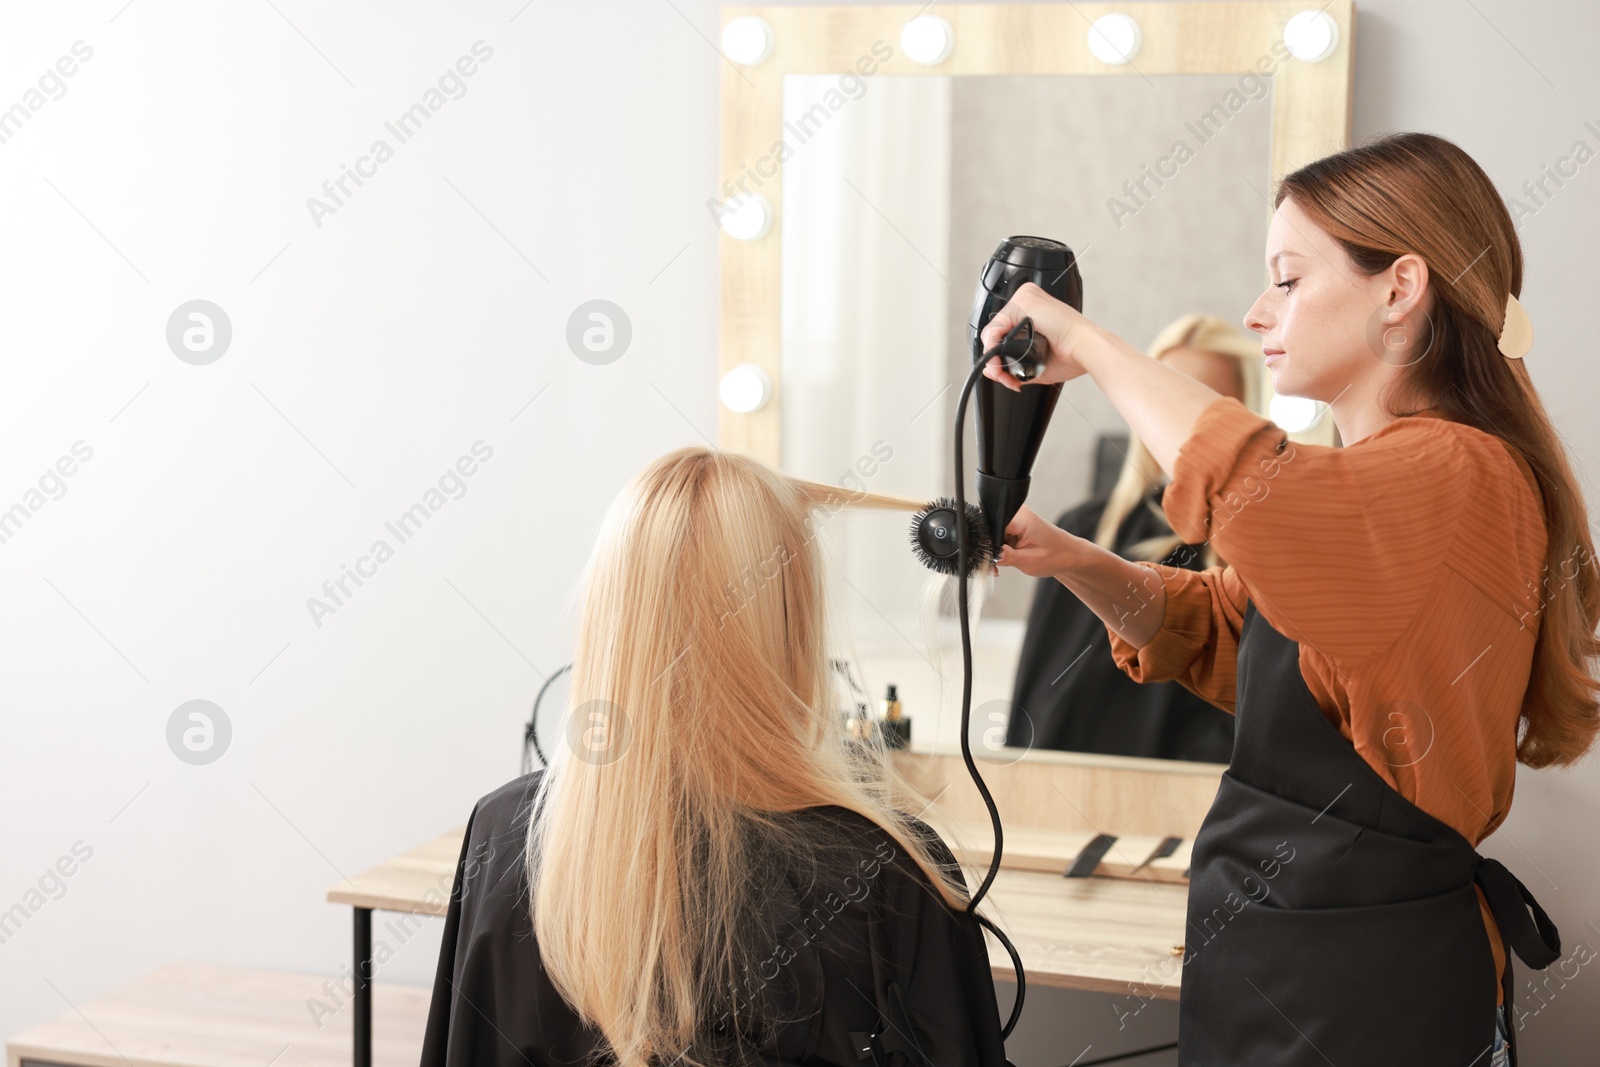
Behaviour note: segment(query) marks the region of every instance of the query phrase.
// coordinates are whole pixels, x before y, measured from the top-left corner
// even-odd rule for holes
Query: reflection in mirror
[[[1272,104],[1269,83],[1233,75],[878,77],[845,85],[834,74],[785,77],[782,188],[782,467],[802,477],[923,500],[953,492],[952,426],[959,387],[971,363],[967,321],[980,268],[1003,237],[1027,233],[1062,240],[1078,253],[1088,318],[1187,372],[1265,412],[1269,388],[1260,367],[1259,340],[1242,329],[1241,318],[1263,287]],[[1113,664],[1104,625],[1053,579],[1037,580],[1008,568],[994,579],[974,633],[973,748],[997,763],[1015,760],[1015,746],[1225,762],[1231,744],[1232,717],[1172,683],[1134,684]],[[961,672],[957,633],[948,604],[925,626],[928,575],[910,554],[905,513],[867,512],[834,515],[827,521],[842,602],[873,703],[894,683],[914,723],[913,747],[948,750],[957,744]],[[1091,380],[1068,382],[1033,473],[1028,507],[1092,540],[1108,510],[1114,517],[1105,542],[1127,555],[1197,568],[1222,562],[1205,546],[1180,546],[1158,508],[1164,478]],[[966,442],[968,493],[976,448],[969,411]],[[1296,439],[1324,440],[1326,418]]]

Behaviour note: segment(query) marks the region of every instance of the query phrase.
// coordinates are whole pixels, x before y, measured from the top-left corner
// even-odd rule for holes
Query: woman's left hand
[[[1071,545],[1080,539],[1039,516],[1026,505],[1022,505],[1006,528],[1000,552],[990,573],[997,574],[999,566],[1012,567],[1032,577],[1040,578],[1054,577],[1070,569]]]
[[[1042,337],[1048,346],[1048,357],[1043,373],[1029,383],[1046,384],[1070,380],[1089,372],[1077,357],[1093,329],[1092,323],[1071,305],[1054,297],[1033,282],[1021,286],[980,332],[980,340],[984,350],[990,349],[1025,317],[1031,318],[1036,337]],[[1000,357],[989,358],[984,370],[984,375],[1017,391],[1024,384],[1002,368]]]

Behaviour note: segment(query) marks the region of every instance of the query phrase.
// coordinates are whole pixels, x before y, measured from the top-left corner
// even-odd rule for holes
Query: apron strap
[[[1479,855],[1474,878],[1482,888],[1503,939],[1529,967],[1542,970],[1558,958],[1561,950],[1558,930],[1546,913],[1521,881],[1499,861]]]
[[[1474,878],[1484,893],[1504,942],[1526,963],[1534,969],[1543,969],[1560,957],[1559,931],[1524,884],[1499,861],[1478,855]],[[1502,980],[1503,1008],[1509,1025],[1515,999],[1512,956],[1508,950]],[[1508,1062],[1511,1067],[1518,1067],[1520,1060],[1516,1026],[1508,1025]]]

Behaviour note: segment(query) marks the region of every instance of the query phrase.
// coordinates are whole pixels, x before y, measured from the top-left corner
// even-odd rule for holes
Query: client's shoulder
[[[531,802],[544,773],[542,769],[515,778],[481,797],[475,804],[473,818],[474,832],[509,829],[515,826],[525,829]]]
[[[923,870],[905,854],[905,849],[892,833],[877,821],[859,812],[839,806],[829,805],[805,809],[803,814],[830,829],[835,834],[834,841],[844,855],[856,857],[858,862],[883,866],[919,881],[926,881]],[[935,863],[948,868],[956,868],[956,862],[947,844],[931,826],[917,816],[903,815],[904,828],[923,846]]]
[[[841,831],[864,836],[879,836],[893,838],[882,823],[856,810],[839,805],[830,804],[801,809],[796,815],[832,825]],[[915,815],[903,814],[901,818],[909,829],[920,836],[937,838],[936,834],[928,824]]]

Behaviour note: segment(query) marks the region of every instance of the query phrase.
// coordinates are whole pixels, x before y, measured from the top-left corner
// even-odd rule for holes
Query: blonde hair
[[[1146,351],[1151,358],[1160,359],[1177,348],[1192,348],[1230,357],[1236,365],[1242,389],[1241,402],[1252,411],[1266,418],[1272,394],[1257,339],[1248,336],[1215,315],[1195,313],[1179,317],[1157,334]],[[1166,517],[1153,501],[1145,503],[1146,494],[1165,477],[1160,465],[1137,435],[1130,435],[1125,460],[1103,511],[1093,539],[1099,546],[1115,551],[1117,535],[1127,516],[1137,507],[1148,506],[1166,526]],[[1147,538],[1126,550],[1130,560],[1162,561],[1184,542],[1178,534],[1170,532]],[[1333,421],[1325,410],[1311,426],[1287,436],[1303,444],[1334,444]],[[1209,542],[1202,547],[1202,566],[1209,568],[1223,563]]]
[[[681,448],[651,463],[624,488],[607,512],[584,577],[569,700],[572,728],[535,793],[526,845],[533,924],[544,966],[556,988],[586,1022],[598,1028],[622,1067],[692,1057],[710,1013],[732,1014],[734,1034],[752,1021],[759,998],[746,995],[749,932],[759,924],[765,856],[812,856],[830,843],[785,814],[830,804],[850,810],[886,831],[952,908],[965,908],[968,888],[932,858],[911,819],[926,803],[895,770],[884,747],[850,742],[842,708],[834,708],[822,558],[814,541],[820,511],[842,507],[904,507],[907,502],[794,479],[746,455],[699,446]]]

